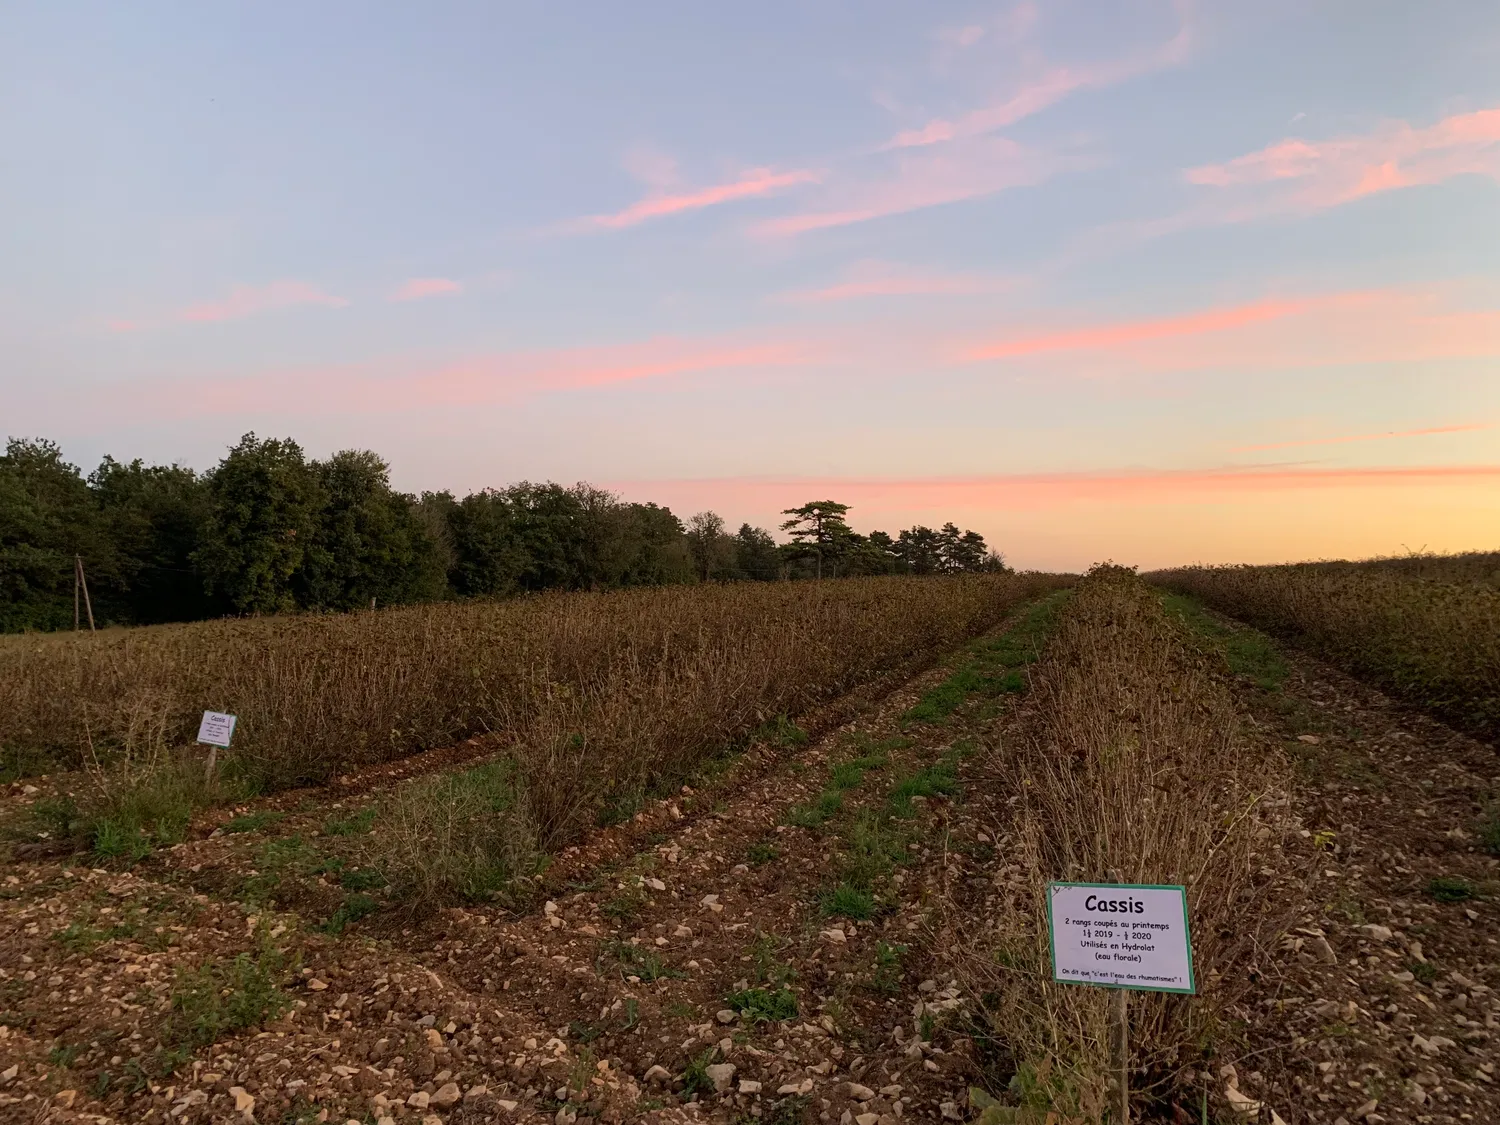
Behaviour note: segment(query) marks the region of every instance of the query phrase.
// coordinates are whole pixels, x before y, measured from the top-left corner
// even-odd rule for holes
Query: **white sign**
[[[1190,994],[1195,992],[1184,887],[1177,886],[1053,883],[1047,888],[1054,981]]]
[[[236,723],[236,715],[206,711],[203,715],[197,738],[197,742],[228,749]]]

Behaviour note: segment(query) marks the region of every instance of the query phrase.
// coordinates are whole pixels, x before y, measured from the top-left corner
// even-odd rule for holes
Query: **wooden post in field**
[[[96,631],[83,563],[79,554],[75,554],[75,632],[79,630],[79,592],[81,588],[84,606],[86,610],[91,632]]]
[[[1113,991],[1111,1006],[1111,1034],[1116,1076],[1116,1105],[1115,1120],[1118,1125],[1129,1125],[1129,1046],[1128,1023],[1128,989],[1116,987]]]

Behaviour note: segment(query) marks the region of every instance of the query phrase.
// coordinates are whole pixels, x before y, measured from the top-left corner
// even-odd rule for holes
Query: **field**
[[[1103,566],[1085,576],[993,575],[698,586],[10,639],[0,644],[0,737],[8,783],[0,807],[11,862],[0,895],[0,1119],[33,1122],[736,1122],[976,1121],[1032,1125],[1119,1121],[1110,993],[1051,981],[1045,895],[1051,879],[1186,886],[1198,995],[1132,994],[1127,1075],[1134,1121],[1447,1122],[1500,1120],[1495,1074],[1500,813],[1493,749],[1434,718],[1492,733],[1494,587],[1481,562],[1452,562],[1190,570],[1147,576]],[[234,747],[209,770],[192,734],[205,708],[239,715]]]
[[[1151,574],[1151,580],[1292,642],[1463,729],[1494,742],[1500,739],[1500,558],[1495,553],[1373,560],[1367,563],[1315,563],[1284,566],[1187,568]]]

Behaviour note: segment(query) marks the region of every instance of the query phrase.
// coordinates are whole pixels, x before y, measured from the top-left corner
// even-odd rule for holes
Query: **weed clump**
[[[380,813],[382,830],[371,837],[371,861],[388,881],[395,896],[416,907],[458,901],[515,901],[524,896],[519,882],[537,871],[539,854],[513,764],[503,760],[469,769],[422,778],[400,788],[385,801]]]
[[[725,998],[726,1007],[738,1013],[742,1021],[748,1025],[764,1022],[777,1022],[797,1018],[799,1011],[796,996],[790,988],[783,986],[775,989],[757,988],[742,989]]]
[[[1477,890],[1468,880],[1457,876],[1439,876],[1430,880],[1426,888],[1428,895],[1440,903],[1450,904],[1469,900],[1477,897]]]
[[[169,1012],[160,1038],[168,1050],[191,1051],[213,1044],[226,1035],[260,1025],[282,1013],[292,1002],[279,986],[286,973],[285,957],[269,945],[257,954],[241,953],[231,960],[212,959],[195,969],[179,971],[169,998]]]

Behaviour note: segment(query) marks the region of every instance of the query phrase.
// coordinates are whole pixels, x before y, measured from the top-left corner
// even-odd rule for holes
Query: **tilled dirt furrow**
[[[449,1122],[631,1120],[889,1120],[950,1114],[971,1068],[962,1045],[917,1034],[963,1004],[948,981],[929,977],[927,952],[935,905],[963,868],[948,800],[915,798],[900,831],[908,854],[886,886],[877,919],[858,923],[826,914],[822,904],[849,844],[838,832],[883,802],[892,777],[927,768],[979,728],[961,713],[943,725],[903,725],[902,713],[951,670],[945,666],[913,679],[803,751],[748,755],[727,783],[658,803],[630,823],[598,833],[554,865],[545,906],[521,916],[487,906],[351,928],[340,937],[295,928],[296,920],[235,901],[260,841],[232,835],[191,842],[133,873],[91,872],[66,894],[57,894],[58,864],[28,864],[24,881],[37,918],[0,961],[7,998],[47,1012],[0,1048],[13,1072],[0,1097],[27,1120],[164,1121],[437,1120]],[[268,947],[284,947],[298,960],[288,1008],[243,1031],[220,1027],[211,1046],[187,1046],[169,1075],[158,1057],[184,972],[256,961]],[[794,807],[815,802],[836,764],[883,740],[884,760],[843,792],[843,807],[827,826],[798,828],[785,822]],[[169,901],[211,923],[170,921],[149,939],[99,924],[98,896],[140,904]],[[795,996],[798,1014],[728,1007],[729,997],[759,988],[772,999],[784,982]],[[126,1006],[96,1002],[101,987],[117,990],[140,978]],[[289,807],[281,832],[315,816]]]
[[[1412,1122],[1420,1125],[1500,1121],[1500,906],[1500,861],[1480,845],[1481,815],[1500,790],[1500,767],[1495,752],[1309,657],[1287,652],[1290,673],[1276,692],[1241,684],[1245,704],[1265,728],[1282,738],[1300,764],[1296,809],[1316,852],[1308,898],[1316,906],[1288,936],[1262,987],[1259,1010],[1247,1012],[1246,1059],[1238,1069],[1242,1087],[1263,1098],[1290,1123]]]

